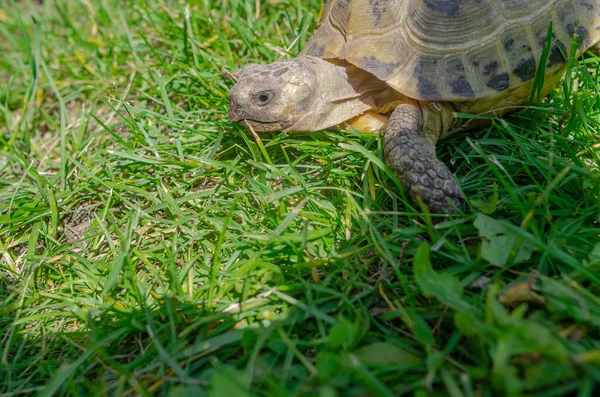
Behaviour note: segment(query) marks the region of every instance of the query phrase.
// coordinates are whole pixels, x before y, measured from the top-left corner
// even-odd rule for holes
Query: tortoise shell
[[[418,100],[435,101],[463,101],[504,96],[507,91],[520,88],[530,89],[545,45],[550,23],[552,23],[552,41],[545,68],[546,74],[555,74],[563,70],[574,35],[579,37],[579,52],[584,50],[600,39],[600,0],[346,0],[329,0],[326,5],[323,15],[313,36],[301,54],[323,58],[344,60],[376,76],[404,95]]]

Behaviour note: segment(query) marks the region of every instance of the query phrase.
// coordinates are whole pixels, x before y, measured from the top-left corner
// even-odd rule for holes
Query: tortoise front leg
[[[441,114],[427,116],[430,125],[425,125],[420,107],[415,103],[403,103],[394,110],[383,135],[384,155],[387,163],[397,176],[413,200],[420,197],[432,213],[456,213],[461,204],[462,199],[458,186],[448,168],[436,158],[435,144],[443,132],[442,130]],[[436,115],[439,122],[433,122]],[[432,111],[428,107],[427,111]]]

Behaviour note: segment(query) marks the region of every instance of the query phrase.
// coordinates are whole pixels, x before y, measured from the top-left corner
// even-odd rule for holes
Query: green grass
[[[487,396],[495,395],[592,396],[600,381],[600,285],[599,60],[592,55],[571,65],[563,85],[545,100],[487,128],[454,137],[440,145],[438,153],[456,175],[469,202],[463,214],[435,221],[410,202],[383,162],[379,137],[349,132],[252,136],[227,120],[229,82],[220,75],[250,62],[265,63],[295,55],[308,40],[321,6],[320,1],[198,1],[189,6],[174,1],[0,1],[0,395],[140,395],[287,396],[416,395]]]

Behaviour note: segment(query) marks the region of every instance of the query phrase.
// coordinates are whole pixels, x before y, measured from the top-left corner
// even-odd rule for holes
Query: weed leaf
[[[431,266],[429,245],[424,241],[418,249],[413,262],[415,279],[420,288],[426,295],[435,297],[448,306],[457,311],[472,312],[476,309],[462,298],[462,287],[459,281],[450,274],[436,273]]]
[[[503,225],[503,223],[479,212],[473,225],[479,230],[479,235],[482,239],[480,250],[482,258],[491,263],[498,266],[502,266],[520,263],[529,260],[533,252],[533,246],[528,243],[524,242]]]

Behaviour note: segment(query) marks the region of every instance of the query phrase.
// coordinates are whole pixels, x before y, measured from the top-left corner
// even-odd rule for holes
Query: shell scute
[[[432,76],[436,76],[439,64],[439,61],[437,57],[420,57],[416,63],[413,74],[417,84],[417,89],[420,97],[426,100],[434,99],[439,97],[440,93],[438,89],[437,82],[430,78]]]
[[[503,52],[507,61],[507,68],[510,72],[510,84],[515,85],[532,79],[535,75],[537,67],[537,62],[533,47],[534,43],[530,41],[529,35],[527,30],[527,26],[519,26],[503,33],[501,39],[503,46]]]
[[[475,93],[471,84],[472,79],[468,79],[468,72],[461,58],[450,58],[445,61],[443,77],[446,77],[446,88],[450,94],[456,95],[463,98],[475,98]]]

